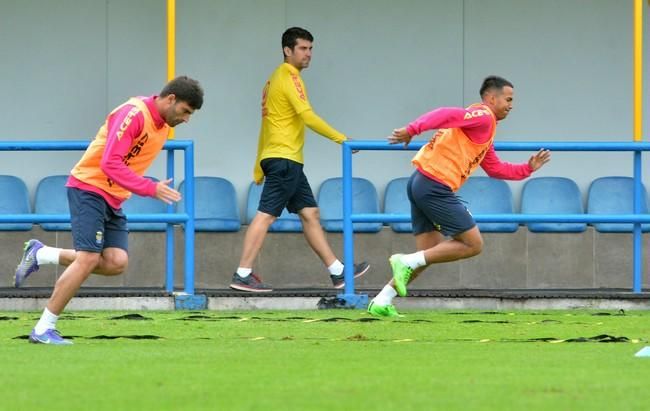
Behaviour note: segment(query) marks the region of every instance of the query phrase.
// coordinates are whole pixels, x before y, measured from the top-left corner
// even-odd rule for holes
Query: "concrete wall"
[[[440,105],[464,105],[476,101],[481,78],[498,73],[514,81],[516,88],[515,110],[499,127],[499,140],[630,140],[632,119],[632,1],[586,0],[409,0],[398,2],[383,0],[194,0],[177,3],[177,71],[200,79],[206,91],[205,107],[189,123],[178,128],[176,138],[196,141],[196,175],[222,176],[234,182],[242,209],[256,151],[261,87],[270,73],[281,60],[280,35],[287,26],[300,25],[309,28],[316,36],[313,64],[303,73],[315,110],[338,129],[357,139],[380,139],[420,114]],[[131,95],[156,93],[166,79],[164,2],[153,0],[129,1],[123,0],[0,0],[0,80],[4,98],[0,100],[3,140],[91,139],[108,111]],[[585,192],[590,180],[603,175],[631,175],[631,154],[603,154],[555,153],[552,163],[538,174],[573,177]],[[67,173],[81,153],[0,153],[1,173],[19,175],[32,188],[42,176]],[[410,153],[367,152],[355,156],[355,174],[371,179],[382,193],[389,179],[410,174]],[[309,132],[305,148],[306,170],[315,191],[325,178],[340,175],[340,149],[329,141]],[[530,153],[503,153],[505,160],[525,161]],[[148,174],[163,177],[164,161],[157,161]],[[516,197],[521,183],[513,183]]]
[[[525,289],[632,288],[632,234],[602,234],[589,227],[585,233],[570,234],[532,233],[521,226],[515,234],[484,233],[485,244],[483,253],[472,259],[432,266],[413,283],[413,289]],[[277,288],[331,288],[331,283],[326,269],[308,246],[301,233],[270,233],[255,266],[256,271],[268,282]],[[93,276],[84,284],[88,287],[164,287],[165,267],[165,233],[139,233],[130,234],[130,266],[124,275],[113,277]],[[238,263],[244,234],[244,230],[234,233],[197,233],[195,247],[196,288],[218,289],[227,287]],[[356,234],[355,239],[355,254],[357,261],[366,260],[371,264],[371,270],[356,283],[359,288],[380,289],[391,276],[388,258],[393,253],[414,251],[413,235],[395,233],[387,227],[377,234]],[[69,248],[71,241],[70,232],[46,232],[36,229],[31,232],[1,233],[0,238],[0,261],[6,270],[0,277],[0,287],[10,286],[14,268],[20,257],[23,241],[36,236],[49,245]],[[44,266],[28,280],[27,286],[52,286],[62,271],[62,267]],[[177,228],[175,262],[176,287],[182,288],[184,249],[183,231]],[[328,238],[336,255],[342,255],[342,234],[328,232]],[[649,268],[646,264],[643,275],[644,288],[650,285]],[[647,261],[648,256],[647,247],[642,260]],[[643,241],[649,241],[647,233]]]
[[[314,109],[338,129],[357,139],[383,139],[394,128],[437,106],[458,106],[475,102],[480,81],[488,74],[501,74],[516,84],[515,111],[499,127],[499,141],[632,140],[632,1],[587,0],[328,0],[194,0],[177,3],[177,72],[199,78],[206,91],[205,107],[177,131],[176,138],[196,141],[196,175],[222,176],[234,182],[243,211],[257,145],[260,91],[268,75],[281,61],[280,35],[287,27],[300,24],[315,34],[313,65],[303,73]],[[92,139],[108,111],[131,96],[158,92],[166,79],[164,2],[156,0],[61,0],[0,0],[0,67],[2,140]],[[486,254],[470,261],[439,266],[418,283],[424,287],[621,287],[631,284],[630,237],[593,233],[574,236],[533,235],[522,229],[514,235],[486,235]],[[259,269],[276,286],[327,286],[325,272],[299,235],[271,235],[260,258]],[[554,153],[552,162],[536,175],[568,176],[578,182],[584,195],[591,180],[604,175],[632,175],[631,154]],[[238,261],[243,232],[233,234],[199,235],[197,246],[198,286],[224,286]],[[163,259],[162,238],[156,234],[136,234],[131,237],[132,259],[128,275],[112,279],[93,279],[89,285],[162,285]],[[42,176],[67,173],[81,154],[73,152],[47,153],[0,152],[1,173],[23,177],[32,191]],[[354,156],[355,175],[371,179],[381,194],[390,179],[411,174],[410,152],[367,152]],[[361,285],[378,286],[389,276],[386,258],[392,251],[411,249],[412,237],[383,232],[373,236],[358,236],[359,255],[365,255],[375,267]],[[316,192],[324,179],[340,175],[340,148],[310,132],[305,147],[306,171]],[[47,242],[70,246],[69,234],[34,233],[1,233],[0,259],[6,271],[0,283],[9,282],[21,241],[37,234]],[[49,267],[30,284],[52,284],[58,271]],[[507,161],[525,161],[530,153],[502,153]],[[157,161],[147,174],[163,177],[164,161]],[[645,52],[645,97],[648,92],[648,56]],[[517,204],[521,183],[511,183]],[[330,235],[336,247],[340,249],[340,236]],[[285,258],[287,243],[295,255]],[[646,97],[644,113],[647,119],[650,108]],[[645,24],[646,50],[649,26]]]

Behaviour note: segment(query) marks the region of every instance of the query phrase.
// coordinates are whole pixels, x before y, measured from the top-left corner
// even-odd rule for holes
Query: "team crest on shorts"
[[[96,234],[96,244],[101,245],[103,242],[103,232],[99,231],[97,231]]]

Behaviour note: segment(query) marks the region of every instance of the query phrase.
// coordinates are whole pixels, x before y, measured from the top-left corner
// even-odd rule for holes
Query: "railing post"
[[[194,146],[192,141],[189,141],[185,151],[185,168],[184,172],[185,182],[185,194],[186,214],[189,216],[185,226],[185,275],[184,279],[185,293],[193,295],[195,290],[194,285],[195,278],[194,277],[194,248],[195,230],[194,223],[195,209],[194,202],[195,204],[194,167]]]
[[[641,293],[642,289],[642,271],[643,267],[642,250],[642,224],[639,222],[635,222],[633,232],[633,293]],[[635,215],[639,215],[642,211],[641,206],[643,197],[641,173],[642,171],[642,152],[637,150],[638,151],[634,151],[634,205],[633,211]]]
[[[166,278],[165,282],[166,286],[166,290],[169,294],[174,291],[174,230],[172,223],[167,223],[166,228]],[[174,182],[174,149],[167,149],[167,178],[172,180],[172,185]],[[174,205],[172,204],[167,206],[167,213],[174,213]]]
[[[345,301],[347,306],[358,308],[364,308],[367,304],[367,295],[356,295],[354,292],[354,237],[352,219],[353,208],[352,207],[352,198],[353,194],[352,185],[352,151],[350,143],[344,142],[342,146],[342,188],[343,210],[343,227],[344,259],[344,274],[345,284],[344,293],[337,296]]]
[[[354,294],[354,277],[353,273],[354,257],[354,243],[353,226],[351,218],[352,212],[352,154],[348,144],[343,143],[343,158],[342,165],[343,169],[342,182],[343,214],[344,265],[344,273],[345,283],[344,294]]]
[[[172,223],[186,223],[185,291],[189,294],[194,294],[194,154],[192,141],[168,141],[163,148],[168,150],[167,161],[167,177],[174,179],[174,150],[181,149],[185,150],[185,175],[188,180],[186,197],[187,211],[186,215],[177,215],[173,205],[168,207],[165,214],[147,214],[130,218],[135,222],[167,222],[166,237],[166,262],[165,285],[166,291],[173,292],[174,280],[174,241]],[[77,141],[0,141],[0,151],[81,151],[87,149],[90,141],[81,140]],[[70,214],[31,214],[9,215],[0,215],[1,222],[70,222]]]

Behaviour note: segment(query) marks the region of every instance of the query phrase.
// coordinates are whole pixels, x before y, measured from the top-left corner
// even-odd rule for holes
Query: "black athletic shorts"
[[[261,196],[258,211],[279,217],[285,207],[292,213],[297,213],[302,209],[308,207],[317,207],[313,193],[306,177],[303,171],[303,164],[284,158],[265,158],[260,164],[265,176],[264,187]]]
[[[416,170],[408,181],[407,192],[411,205],[411,215],[414,235],[435,231],[439,231],[446,236],[455,236],[473,228],[476,224],[471,214],[465,206],[448,186],[429,178]]]
[[[128,237],[127,220],[121,209],[115,210],[107,203],[101,195],[76,188],[68,187],[67,191],[71,220],[74,249],[78,251],[85,251],[101,253],[104,248],[115,247],[128,251]]]

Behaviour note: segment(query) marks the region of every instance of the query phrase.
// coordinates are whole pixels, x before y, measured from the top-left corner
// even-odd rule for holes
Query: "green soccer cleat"
[[[403,317],[403,315],[400,315],[392,304],[384,305],[384,306],[376,304],[374,300],[372,300],[369,305],[367,310],[369,314],[379,317]]]
[[[411,277],[413,270],[402,262],[401,259],[402,254],[395,254],[390,257],[389,260],[392,269],[395,286],[397,292],[400,297],[405,297],[407,293],[407,289],[406,287]]]

